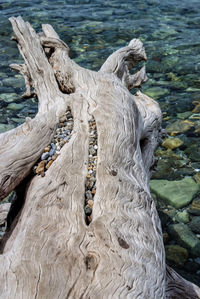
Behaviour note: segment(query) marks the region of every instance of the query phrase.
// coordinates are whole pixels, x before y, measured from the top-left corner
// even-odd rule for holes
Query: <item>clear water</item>
[[[200,168],[200,151],[199,146],[200,142],[200,109],[198,105],[200,105],[200,0],[185,1],[156,0],[136,1],[132,0],[126,1],[112,0],[108,1],[98,0],[52,1],[26,0],[22,1],[6,0],[0,0],[0,39],[1,43],[0,54],[0,132],[16,126],[23,122],[26,116],[33,117],[37,111],[36,99],[22,100],[20,96],[24,93],[24,82],[20,75],[13,72],[9,69],[9,64],[22,62],[15,42],[11,41],[12,31],[8,17],[21,15],[27,21],[31,23],[35,30],[40,31],[41,23],[48,23],[52,25],[62,40],[68,44],[71,50],[71,56],[78,64],[97,71],[109,54],[128,43],[132,38],[140,38],[144,43],[148,59],[146,64],[149,81],[142,86],[142,91],[150,95],[160,103],[164,116],[163,127],[167,127],[176,120],[184,118],[184,113],[189,112],[185,119],[194,123],[192,129],[178,136],[184,141],[184,147],[174,150],[175,154],[185,162],[184,167],[175,165],[176,158],[172,156],[163,158],[162,153],[158,153],[159,158],[169,164],[170,168],[167,172],[161,168],[153,177],[159,179],[164,178],[169,180],[180,179],[186,176],[198,175]],[[186,263],[177,269],[186,277],[198,284],[200,278],[198,272],[200,267],[197,259],[195,260],[190,254]],[[195,119],[189,118],[195,111],[197,115]],[[169,244],[176,244],[176,240],[170,240]]]

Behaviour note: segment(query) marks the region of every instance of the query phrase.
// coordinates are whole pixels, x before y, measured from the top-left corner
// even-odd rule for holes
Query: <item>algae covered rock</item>
[[[194,125],[194,123],[190,121],[186,120],[178,120],[174,122],[175,123],[169,124],[166,128],[166,132],[172,136],[174,136],[178,134],[186,132],[191,129]]]
[[[168,149],[174,149],[180,147],[183,143],[183,141],[178,138],[168,138],[164,140],[162,144],[162,146]]]
[[[200,185],[195,182],[192,178],[183,178],[185,179],[175,181],[161,180],[151,180],[150,183],[150,188],[153,193],[167,204],[168,204],[178,209],[183,207],[189,204],[200,189]]]
[[[200,216],[200,198],[196,198],[198,199],[194,199],[192,202],[192,204],[189,210],[189,214],[190,213],[194,215]]]
[[[179,224],[174,224],[170,225],[168,229],[170,236],[176,240],[178,244],[188,249],[193,256],[200,256],[200,241],[196,236],[188,227],[186,224],[178,223]]]
[[[177,221],[181,223],[188,223],[189,221],[189,215],[187,211],[185,210],[183,211],[181,211],[176,214],[175,219]]]
[[[166,253],[166,257],[167,261],[178,266],[183,266],[185,262],[186,262],[188,258],[188,254],[187,249],[184,248],[178,245],[169,245],[165,246]]]
[[[160,99],[159,98],[164,96],[169,93],[168,90],[169,89],[158,87],[154,87],[150,88],[149,87],[146,91],[145,89],[145,94],[146,94],[150,97],[151,97],[156,100]]]
[[[196,216],[192,218],[192,220],[188,225],[191,230],[195,233],[200,234],[200,216]]]

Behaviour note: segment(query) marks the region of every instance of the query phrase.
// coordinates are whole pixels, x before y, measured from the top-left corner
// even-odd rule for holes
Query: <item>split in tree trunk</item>
[[[122,48],[110,55],[99,71],[95,72],[82,68],[70,59],[68,46],[62,41],[50,25],[42,25],[43,33],[37,34],[28,23],[19,18],[10,18],[19,50],[25,61],[25,65],[11,65],[15,69],[24,75],[26,87],[25,98],[36,95],[38,99],[38,113],[34,119],[27,118],[24,124],[10,131],[0,135],[0,167],[1,171],[0,184],[0,194],[1,200],[16,188],[15,206],[9,223],[10,228],[2,241],[0,288],[1,298],[136,298],[200,298],[200,292],[198,287],[182,278],[165,264],[165,255],[160,222],[149,188],[150,171],[154,163],[153,153],[161,138],[161,112],[158,104],[150,98],[138,91],[134,97],[129,90],[142,84],[146,79],[145,67],[132,76],[129,70],[142,60],[147,60],[144,48],[139,39],[133,39],[127,47]],[[37,174],[33,174],[33,167]]]

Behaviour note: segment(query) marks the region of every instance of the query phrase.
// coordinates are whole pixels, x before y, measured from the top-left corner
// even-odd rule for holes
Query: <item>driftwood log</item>
[[[24,124],[0,135],[0,198],[4,198],[13,190],[21,190],[16,194],[15,204],[20,211],[14,210],[16,214],[8,231],[2,239],[0,261],[1,270],[0,279],[0,298],[19,299],[108,298],[146,298],[150,299],[175,298],[200,298],[200,292],[198,287],[182,278],[170,268],[166,266],[161,227],[155,206],[149,190],[149,179],[154,160],[153,153],[162,135],[161,122],[162,118],[159,106],[155,101],[140,92],[133,96],[129,90],[142,84],[146,80],[145,67],[135,74],[130,74],[129,70],[142,60],[147,60],[144,48],[139,39],[133,39],[127,46],[111,54],[98,72],[82,68],[70,59],[68,46],[62,41],[50,25],[42,25],[42,33],[37,34],[29,24],[19,17],[10,19],[19,49],[25,61],[24,65],[10,66],[24,75],[26,87],[25,98],[37,94],[38,102],[38,113],[34,119],[27,118]],[[33,174],[32,169],[54,136],[57,125],[68,108],[72,112],[74,125],[70,140],[62,147],[60,154],[43,176]],[[96,192],[90,221],[87,222],[84,210],[89,150],[89,123],[91,119],[95,122],[98,142],[96,179]]]

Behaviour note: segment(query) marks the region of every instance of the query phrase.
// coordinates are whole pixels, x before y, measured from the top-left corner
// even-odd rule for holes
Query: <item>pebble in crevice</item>
[[[96,177],[97,157],[97,152],[98,148],[97,139],[97,131],[95,119],[92,117],[89,121],[89,143],[88,164],[88,170],[86,178],[85,187],[85,205],[84,209],[85,213],[86,224],[89,225],[92,220],[92,215],[91,217],[93,205],[95,193],[96,193]]]
[[[59,122],[57,126],[56,132],[50,144],[46,147],[45,147],[44,151],[41,156],[39,161],[33,168],[34,173],[38,175],[44,176],[45,175],[45,171],[47,171],[52,164],[60,154],[60,151],[62,147],[63,147],[65,143],[69,142],[72,133],[74,121],[73,122],[73,117],[71,113],[71,110],[68,108],[65,114],[61,117]]]

